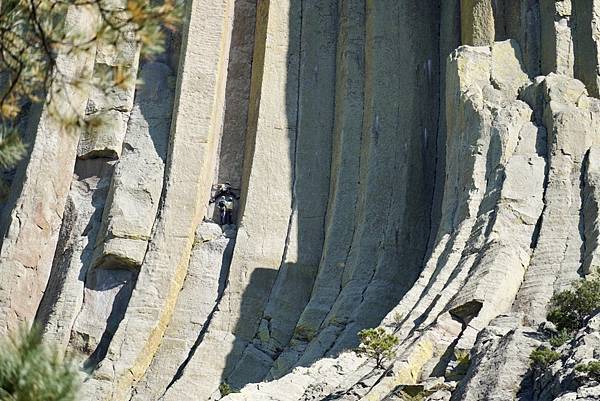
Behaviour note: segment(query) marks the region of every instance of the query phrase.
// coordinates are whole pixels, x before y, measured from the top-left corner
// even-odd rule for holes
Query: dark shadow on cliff
[[[105,299],[110,303],[112,300],[111,310],[107,320],[105,329],[95,349],[83,365],[84,370],[89,370],[95,368],[99,362],[103,360],[107,353],[111,341],[125,315],[130,298],[136,282],[138,273],[132,270],[95,268],[88,275],[86,282],[86,292],[103,292],[107,295]]]
[[[330,104],[335,111],[335,84],[330,90],[322,88],[332,82],[319,82],[320,74],[326,76],[319,61],[315,62],[315,54],[325,58],[331,48],[316,40],[324,29],[321,19],[331,5],[338,13],[339,1],[291,0],[290,4],[287,64],[286,101],[290,164],[293,168],[291,188],[279,188],[293,194],[285,249],[279,270],[260,268],[255,271],[242,297],[241,315],[235,331],[236,342],[229,356],[221,379],[237,389],[248,383],[261,381],[268,377],[270,366],[291,343],[296,342],[296,323],[311,297],[320,261],[326,226],[326,211],[330,196],[331,139],[321,149],[315,149],[311,134],[320,141],[324,137],[332,137],[334,117],[324,118],[323,105]],[[386,183],[391,187],[382,189],[403,199],[392,206],[398,218],[409,228],[396,234],[396,239],[388,238],[379,248],[386,258],[398,260],[398,265],[390,269],[387,263],[372,260],[373,275],[355,301],[360,306],[351,319],[339,323],[345,339],[333,344],[337,347],[335,355],[326,350],[325,354],[332,357],[358,343],[357,332],[362,328],[378,324],[416,280],[419,268],[427,250],[430,202],[433,197],[435,166],[431,161],[436,154],[439,75],[438,77],[438,36],[432,35],[431,41],[432,53],[427,56],[420,54],[401,68],[406,70],[397,85],[411,84],[422,91],[425,103],[412,99],[396,104],[397,131],[412,130],[413,134],[397,142],[399,158],[404,146],[421,146],[419,151],[408,154],[403,164],[407,166],[406,181],[425,184],[417,187],[407,186],[420,193],[411,194],[403,188],[392,191],[395,182]],[[434,32],[438,24],[437,17],[438,7],[434,6],[428,11],[433,17],[417,27],[422,30],[429,22]],[[384,56],[390,44],[378,37],[372,41],[380,47],[381,64],[390,63]],[[374,128],[370,134],[375,138],[371,157],[380,151],[386,155],[385,142],[377,143],[378,130]],[[262,80],[262,70],[271,66],[261,65],[255,54],[253,77]],[[334,74],[329,79],[335,83],[337,50],[334,42],[332,51]],[[406,120],[414,119],[410,112],[415,109],[421,114],[413,125],[407,125]],[[381,110],[373,107],[374,126],[378,126]],[[376,299],[377,289],[385,289],[387,299]],[[339,16],[335,13],[331,29],[339,30]],[[410,248],[411,260],[403,260],[405,248]],[[419,6],[407,4],[411,11],[419,15]],[[386,81],[387,76],[371,77],[379,83]],[[370,193],[365,195],[365,208],[378,206],[368,204]],[[257,41],[266,39],[257,29]],[[434,106],[426,111],[422,105],[430,103]],[[309,361],[303,361],[303,365],[317,361],[318,356]],[[365,294],[370,285],[369,299],[365,301]],[[245,160],[247,171],[253,160]],[[324,177],[327,181],[326,188],[321,184]],[[387,174],[379,171],[378,179]],[[362,183],[357,182],[357,192]],[[338,225],[346,222],[331,222]],[[319,123],[313,128],[315,119]],[[377,308],[369,309],[375,303]]]
[[[85,187],[91,194],[91,202],[92,214],[88,216],[83,209],[88,205],[76,204],[68,195],[58,241],[47,286],[34,320],[43,327],[47,324],[54,306],[63,292],[67,290],[64,286],[69,272],[68,270],[73,267],[72,260],[79,253],[79,264],[78,280],[84,282],[91,262],[108,190],[108,181],[114,170],[114,163],[111,159],[100,158],[96,159],[77,160],[74,171],[75,175],[74,183],[79,183],[79,187]],[[75,249],[83,236],[87,236],[87,243],[82,250]],[[97,182],[95,188],[90,188],[86,182],[90,179]],[[89,198],[79,197],[78,202],[87,202]],[[73,184],[71,191],[75,191]],[[84,222],[79,220],[88,219]]]
[[[234,349],[228,356],[222,379],[235,388],[239,388],[248,383],[262,381],[268,373],[272,363],[276,359],[293,336],[296,323],[310,297],[320,258],[325,226],[325,212],[329,190],[330,142],[333,114],[315,134],[323,135],[325,147],[317,152],[310,150],[311,144],[305,140],[302,145],[303,126],[323,117],[312,113],[317,102],[310,102],[305,99],[317,99],[317,93],[302,87],[310,84],[303,82],[303,63],[306,52],[317,49],[318,44],[312,49],[301,48],[310,41],[302,40],[302,34],[313,35],[325,27],[303,19],[303,8],[312,7],[318,13],[338,0],[325,2],[301,0],[291,0],[289,6],[289,45],[287,57],[288,70],[285,95],[285,108],[287,115],[287,129],[281,130],[282,135],[288,135],[289,149],[278,157],[288,157],[291,168],[290,187],[284,188],[271,187],[264,190],[292,194],[289,217],[287,223],[287,236],[279,269],[257,267],[253,272],[241,300],[239,323],[234,330],[236,338]],[[252,67],[253,85],[262,85],[263,71],[271,67],[264,64],[264,54],[256,52],[267,39],[266,32],[257,28],[254,59]],[[251,171],[253,161],[246,150],[245,171]],[[247,134],[245,147],[253,147],[255,138]],[[329,102],[333,110],[333,92],[320,101]],[[282,208],[277,204],[264,204],[265,208]],[[258,121],[248,121],[249,131]],[[334,85],[334,79],[330,80],[325,85]],[[228,141],[224,141],[221,146],[227,146]],[[311,74],[319,74],[315,69]],[[321,184],[326,180],[326,188]],[[258,11],[257,18],[262,18]]]

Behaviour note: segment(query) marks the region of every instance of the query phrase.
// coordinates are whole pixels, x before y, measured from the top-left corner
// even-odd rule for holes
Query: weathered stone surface
[[[574,74],[574,51],[572,27],[572,7],[571,0],[561,0],[553,1],[540,1],[541,29],[541,70],[542,74],[548,74],[552,72],[572,77]]]
[[[513,317],[501,317],[493,320],[487,328],[480,333],[471,354],[469,370],[466,376],[452,396],[452,400],[470,401],[499,400],[507,400],[530,396],[532,394],[523,394],[524,383],[529,372],[531,362],[529,358],[532,351],[542,344],[543,335],[533,329],[520,326],[520,316]]]
[[[530,265],[513,309],[524,313],[527,324],[534,325],[545,320],[547,304],[554,292],[567,288],[573,280],[579,278],[581,251],[584,242],[580,209],[582,204],[582,192],[581,187],[584,158],[590,146],[597,144],[598,138],[594,133],[598,131],[598,101],[586,96],[585,88],[581,82],[562,76],[551,74],[537,85],[538,96],[543,100],[543,119],[548,132],[548,157],[549,167],[544,199],[545,206],[540,229],[534,240],[534,249]]]
[[[161,212],[158,216],[143,264],[123,318],[99,367],[83,387],[84,399],[123,400],[133,384],[142,378],[159,346],[171,317],[186,274],[194,239],[194,231],[202,219],[209,196],[215,162],[218,136],[221,129],[227,61],[227,50],[230,41],[232,1],[216,2],[197,0],[188,7],[182,57],[177,86],[178,94],[175,103],[169,151],[167,160]]]
[[[85,279],[92,260],[94,242],[101,224],[101,213],[107,194],[114,163],[106,159],[79,160],[75,167],[75,178],[72,182],[49,282],[36,315],[36,322],[41,325],[45,339],[56,344],[64,351],[69,343],[72,328],[83,304],[84,298]],[[94,342],[99,342],[99,336]]]
[[[575,64],[574,69],[575,77],[583,82],[591,95],[595,97],[600,97],[600,1],[596,0],[572,0],[573,16],[575,28],[574,39],[574,60]]]
[[[177,300],[173,316],[162,340],[161,345],[143,379],[134,387],[130,400],[134,401],[157,400],[166,390],[178,371],[190,356],[201,337],[209,322],[226,285],[231,257],[234,246],[234,240],[226,237],[219,226],[213,223],[204,222],[200,224],[196,232],[195,242],[191,253],[187,276]]]
[[[598,382],[584,373],[575,370],[577,365],[600,359],[600,315],[596,315],[589,320],[586,326],[575,335],[573,340],[560,347],[561,358],[547,369],[536,381],[533,394],[533,400],[537,401],[566,400],[590,401],[598,399],[600,392],[600,386]]]
[[[31,149],[27,162],[17,174],[15,185],[3,217],[1,227],[2,242],[0,250],[0,264],[2,271],[0,278],[0,335],[4,335],[20,323],[31,324],[43,293],[50,273],[74,166],[79,132],[68,133],[57,119],[56,115],[65,116],[82,115],[88,95],[84,89],[68,85],[53,97],[53,103],[45,105],[37,121],[32,121]],[[92,75],[93,56],[92,49],[88,52],[81,52],[75,55],[60,54],[56,61],[66,78]],[[66,18],[66,26],[85,40],[93,35],[96,16],[90,8],[82,6],[74,6],[69,8]],[[48,111],[53,106],[55,113]]]
[[[133,32],[128,32],[125,39],[115,45],[100,41],[96,49],[96,57],[94,69],[96,76],[112,76],[118,68],[127,79],[115,88],[94,88],[87,103],[86,112],[86,120],[92,123],[89,130],[83,134],[78,146],[78,157],[82,158],[103,157],[118,158],[121,154],[123,140],[126,134],[128,119],[133,106],[136,78],[138,72],[139,56],[139,50]]]
[[[136,92],[136,100],[128,124],[127,132],[123,144],[123,153],[112,178],[111,186],[103,216],[103,227],[97,241],[97,246],[94,262],[95,266],[116,268],[120,266],[138,268],[142,264],[158,208],[163,184],[163,176],[167,149],[174,89],[171,85],[172,72],[167,65],[160,63],[146,63],[141,70],[141,77],[145,84]]]
[[[463,45],[480,46],[490,45],[494,43],[496,30],[495,27],[494,0],[461,0],[461,41]]]
[[[600,173],[600,148],[592,146],[587,154],[584,169],[585,173],[584,182],[584,190],[582,202],[582,211],[584,218],[584,223],[585,253],[582,267],[584,274],[596,276],[600,273]]]
[[[597,398],[598,386],[572,370],[576,364],[597,357],[598,329],[591,325],[560,350],[563,357],[533,381],[529,369],[529,352],[547,338],[546,306],[552,295],[598,267],[600,151],[598,145],[600,101],[593,98],[597,75],[596,0],[454,0],[415,3],[407,0],[268,1],[198,0],[189,4],[180,58],[173,54],[180,34],[168,34],[167,52],[141,70],[147,86],[138,87],[132,110],[132,88],[105,96],[87,95],[89,115],[111,115],[92,143],[83,140],[66,211],[54,226],[61,229],[58,246],[46,260],[53,265],[37,317],[45,326],[47,339],[54,339],[90,372],[80,400],[217,400],[221,383],[243,389],[227,400],[401,400],[403,390],[422,391],[426,400],[584,400]],[[384,370],[348,351],[358,343],[357,331],[380,325],[400,341]],[[231,181],[241,196],[235,217],[240,226],[220,227],[210,221],[214,206],[207,206],[211,183]],[[99,46],[96,52],[96,69],[134,60],[138,50],[125,42],[116,48]],[[168,153],[166,138],[174,96],[175,107]],[[178,68],[180,81],[172,94],[170,74]],[[457,48],[461,41],[485,46]],[[26,246],[37,247],[29,232]],[[10,303],[20,301],[13,291]]]

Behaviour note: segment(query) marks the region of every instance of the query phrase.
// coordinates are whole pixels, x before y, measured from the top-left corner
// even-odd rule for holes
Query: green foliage
[[[224,397],[232,393],[239,392],[233,388],[228,384],[225,382],[224,382],[219,385],[219,390],[222,397]]]
[[[559,333],[552,336],[549,340],[550,345],[555,348],[557,348],[561,346],[567,342],[572,338],[570,334],[565,330],[564,329],[559,332]]]
[[[551,304],[551,308],[547,316],[548,320],[555,324],[560,331],[564,331],[572,333],[584,327],[586,319],[596,310],[600,308],[600,279],[596,279],[590,280],[583,280],[576,284],[573,289],[563,291],[555,295],[552,299]]]
[[[394,349],[398,343],[398,338],[393,335],[386,332],[384,328],[378,327],[380,328],[363,329],[358,333],[361,343],[356,352],[367,356],[375,361],[377,367],[383,368],[383,363],[387,360],[392,359],[395,355]]]
[[[595,380],[600,381],[600,361],[596,360],[595,361],[591,361],[585,364],[581,364],[577,365],[575,369],[580,372],[586,373],[589,377]]]
[[[560,353],[546,347],[541,346],[536,349],[530,354],[530,358],[533,362],[533,366],[541,369],[545,369],[553,363],[560,359]]]
[[[0,346],[0,400],[7,401],[75,401],[78,384],[77,373],[71,365],[62,361],[58,352],[42,344],[41,333],[36,329],[31,330],[21,329],[17,334],[4,339]]]
[[[92,55],[98,44],[119,54],[119,44],[129,43],[140,48],[143,57],[159,53],[164,48],[165,29],[173,29],[180,19],[180,10],[172,0],[165,0],[157,6],[146,0],[0,0],[0,126],[4,127],[0,139],[0,166],[13,166],[23,153],[24,146],[10,127],[15,127],[24,105],[46,99],[48,103],[48,113],[63,125],[66,132],[86,124],[84,116],[71,105],[72,96],[84,89],[105,93],[135,79],[130,72],[130,65],[115,65],[105,69],[96,68],[93,78],[89,67],[83,61],[85,55]],[[67,55],[77,62],[67,68],[60,60],[60,55]]]
[[[22,141],[18,131],[16,129],[5,126],[0,126],[0,168],[9,169],[15,166],[25,153],[25,146]]]

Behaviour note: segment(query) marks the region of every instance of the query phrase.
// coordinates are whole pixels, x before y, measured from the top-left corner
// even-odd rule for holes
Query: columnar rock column
[[[115,162],[104,158],[98,159],[78,160],[75,167],[75,175],[72,183],[62,224],[51,273],[42,301],[36,315],[36,322],[41,325],[44,333],[44,339],[53,342],[64,352],[67,348],[72,355],[83,353],[86,358],[85,349],[93,348],[98,344],[105,324],[98,309],[94,309],[94,327],[101,326],[97,336],[89,335],[85,340],[77,335],[72,336],[72,329],[83,306],[85,289],[86,275],[92,259],[95,239],[101,225],[102,213]],[[85,334],[92,334],[90,329]],[[88,296],[87,303],[91,302]]]
[[[549,169],[544,197],[545,205],[542,222],[538,235],[535,239],[535,248],[530,266],[514,306],[514,310],[525,313],[525,322],[534,326],[545,320],[547,307],[551,297],[556,292],[569,287],[573,281],[579,277],[579,272],[584,255],[582,251],[584,244],[582,225],[582,190],[584,158],[591,145],[598,145],[599,114],[600,104],[597,99],[587,97],[586,89],[581,82],[564,76],[551,74],[532,89],[543,108],[543,119],[548,132],[548,153]]]
[[[230,40],[233,1],[196,0],[188,5],[177,88],[173,122],[171,128],[171,141],[168,155],[161,212],[154,226],[152,237],[124,318],[113,338],[105,358],[84,387],[87,399],[123,400],[129,393],[132,385],[141,378],[150,364],[168,325],[186,274],[195,231],[203,216],[209,198],[215,165],[216,151],[222,123],[228,52]]]
[[[273,361],[292,338],[298,319],[310,297],[322,254],[328,198],[330,193],[331,146],[334,115],[334,97],[336,81],[336,49],[338,10],[337,0],[303,0],[302,5],[299,78],[297,82],[288,81],[287,88],[298,85],[298,118],[294,124],[297,132],[293,150],[292,214],[289,218],[285,248],[277,278],[271,291],[256,335],[244,352],[235,370],[226,380],[237,388],[248,382],[260,381],[265,377],[272,365]]]
[[[461,0],[461,42],[463,45],[480,46],[489,45],[494,42],[496,33],[495,25],[494,4],[494,0]]]
[[[591,274],[594,278],[600,276],[600,148],[594,145],[589,151],[586,157],[585,172],[584,190],[582,202],[584,218],[585,256],[583,262],[583,273],[587,275]]]
[[[573,0],[573,16],[575,28],[574,39],[574,49],[575,77],[583,82],[591,96],[600,97],[600,0]]]
[[[574,64],[574,52],[573,37],[571,29],[572,21],[572,7],[571,0],[553,0],[549,1],[540,1],[541,25],[541,64],[542,74],[548,74],[552,72],[569,76],[573,76]]]
[[[32,135],[31,151],[26,166],[16,177],[12,200],[7,204],[2,227],[2,244],[0,250],[0,263],[2,270],[0,277],[0,336],[24,322],[31,323],[43,294],[51,268],[75,162],[79,132],[67,132],[57,116],[69,117],[83,115],[88,97],[87,91],[61,82],[60,85],[66,85],[60,93],[53,91],[52,104],[45,104]],[[58,55],[57,66],[66,79],[80,77],[89,78],[92,73],[95,48],[82,53]],[[65,26],[75,34],[81,34],[82,41],[95,35],[95,14],[89,7],[73,6],[68,9]],[[57,113],[50,112],[49,107],[56,108]]]
[[[126,38],[115,45],[102,42],[98,43],[94,71],[100,75],[105,74],[112,78],[118,72],[127,78],[115,88],[96,88],[90,95],[86,109],[86,119],[92,122],[96,121],[82,137],[78,147],[78,154],[79,158],[103,157],[118,158],[121,153],[123,140],[127,127],[130,112],[133,106],[134,93],[140,55],[139,46],[135,43],[134,32],[126,32]]]
[[[142,68],[140,77],[146,84],[140,87],[136,94],[136,104],[128,121],[123,153],[114,173],[103,218],[103,227],[97,241],[97,247],[93,264],[98,267],[127,268],[139,268],[142,264],[157,212],[163,184],[164,167],[167,154],[168,137],[173,101],[173,88],[169,86],[169,80],[172,76],[170,68],[162,63],[147,63]]]
[[[253,65],[248,132],[246,139],[245,174],[242,186],[246,189],[242,199],[241,218],[227,288],[205,336],[187,365],[181,378],[173,384],[165,394],[165,400],[182,400],[193,387],[196,398],[206,400],[232,369],[256,331],[271,289],[284,256],[292,213],[294,174],[294,161],[298,105],[300,20],[301,2],[263,1],[258,3],[256,39]]]

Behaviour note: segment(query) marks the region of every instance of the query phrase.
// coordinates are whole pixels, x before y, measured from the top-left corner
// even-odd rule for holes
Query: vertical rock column
[[[135,40],[133,32],[127,32],[128,37],[114,45],[102,42],[98,43],[94,69],[96,75],[114,77],[118,71],[128,78],[116,87],[104,90],[97,88],[92,92],[87,104],[86,113],[86,119],[91,122],[89,131],[82,136],[78,148],[78,157],[83,159],[100,157],[117,158],[121,155],[122,143],[127,127],[130,112],[133,106],[135,85],[139,61],[139,48]]]
[[[192,387],[197,399],[206,400],[233,368],[250,340],[254,337],[266,303],[284,256],[292,211],[298,99],[301,15],[300,1],[263,1],[258,2],[253,70],[243,186],[246,190],[242,198],[241,217],[230,272],[228,286],[203,340],[188,363],[181,378],[172,385],[165,395],[165,400],[184,400]]]
[[[575,29],[574,38],[575,77],[583,82],[591,96],[600,97],[600,0],[573,0],[573,16]]]
[[[551,74],[532,89],[543,108],[543,120],[548,132],[548,159],[549,167],[544,198],[545,207],[538,236],[534,240],[535,249],[523,283],[513,307],[515,311],[524,312],[526,323],[533,326],[545,320],[548,303],[555,292],[568,288],[575,279],[579,278],[579,272],[585,257],[584,246],[584,213],[581,214],[584,177],[584,158],[590,146],[598,144],[599,115],[600,105],[597,99],[587,97],[584,85],[579,81],[561,75]]]
[[[296,362],[306,348],[307,344],[317,333],[318,329],[338,296],[341,287],[342,277],[355,231],[358,191],[360,183],[359,175],[361,154],[364,96],[364,50],[365,0],[344,0],[339,2],[339,16],[337,45],[335,103],[335,114],[331,153],[331,180],[327,214],[325,225],[325,239],[318,272],[310,299],[303,311],[296,325],[293,337],[284,352],[279,355],[269,375],[277,377],[287,372]]]
[[[27,164],[17,177],[20,187],[7,207],[10,211],[2,223],[2,244],[0,250],[0,263],[2,270],[0,277],[0,336],[22,322],[31,322],[41,299],[49,276],[74,166],[79,133],[67,133],[46,103],[32,138],[31,151]],[[64,90],[54,96],[52,105],[64,116],[83,115],[88,97],[87,91],[68,85]],[[66,77],[90,77],[92,73],[94,48],[76,55],[58,55],[57,66]],[[66,17],[67,30],[80,35],[83,41],[95,34],[94,29],[96,16],[90,8],[82,6],[73,6],[68,9]]]
[[[133,389],[131,400],[138,401],[157,400],[165,392],[169,385],[176,377],[180,368],[185,365],[187,357],[193,354],[196,345],[210,320],[217,302],[222,295],[227,281],[227,274],[235,240],[224,234],[218,224],[203,221],[197,229],[195,243],[192,251],[187,275],[176,305],[173,316],[166,331],[159,350],[155,355],[153,360],[144,377]]]
[[[594,277],[600,276],[600,147],[594,146],[589,151],[586,158],[584,190],[583,197],[584,232],[585,242],[585,257],[583,261],[583,273],[587,275],[590,274]]]
[[[494,42],[496,33],[495,25],[494,4],[495,0],[461,0],[461,41],[463,45],[480,46],[489,45]]]
[[[298,84],[298,118],[296,124],[297,135],[293,151],[292,214],[289,219],[285,248],[278,275],[270,294],[256,335],[245,351],[238,365],[227,381],[237,388],[244,384],[262,380],[270,369],[274,359],[291,339],[299,317],[310,297],[321,258],[325,229],[325,217],[330,189],[331,148],[334,113],[334,99],[336,76],[336,51],[338,3],[334,0],[303,0],[302,5],[300,44],[300,65],[298,83],[288,80],[288,87]]]
[[[572,10],[571,0],[552,0],[550,1],[540,1],[541,27],[541,64],[542,74],[548,74],[552,72],[569,76],[573,76],[574,62],[574,58],[573,37],[571,29],[572,22],[571,18]]]
[[[52,341],[64,351],[69,343],[72,328],[83,304],[84,298],[86,275],[92,258],[95,239],[101,224],[102,212],[110,183],[110,178],[114,170],[114,162],[100,157],[100,159],[78,160],[75,167],[75,176],[72,183],[65,211],[49,281],[36,316],[36,321],[43,328],[44,339]],[[95,341],[99,341],[100,333],[96,338],[75,344],[71,343],[70,354],[82,351],[77,345],[87,346]],[[105,324],[95,309],[95,323]]]
[[[100,267],[121,267],[138,269],[142,264],[157,212],[163,184],[164,166],[167,152],[169,128],[173,102],[173,88],[168,84],[172,76],[170,68],[162,63],[146,63],[141,70],[141,77],[145,84],[140,87],[136,95],[136,103],[128,123],[123,148],[123,153],[114,173],[103,218],[103,226],[97,242],[97,247],[93,265]]]
[[[222,123],[228,52],[231,33],[233,1],[195,0],[188,5],[176,95],[173,121],[171,127],[171,139],[166,166],[162,205],[136,284],[123,320],[111,342],[105,359],[83,387],[88,399],[123,400],[129,393],[132,385],[140,379],[150,364],[169,323],[186,274],[194,238],[194,232],[201,220],[208,200],[214,171],[217,146]]]
[[[145,254],[152,227],[155,221],[162,188],[174,93],[173,74],[169,67],[159,61],[142,65],[140,77],[146,83],[138,88],[123,144],[123,151],[112,176],[105,207],[101,211],[101,227],[96,229],[87,250],[81,280],[85,280],[84,301],[80,307],[71,337],[71,346],[89,356],[93,352],[87,364],[92,366],[105,355],[109,343],[123,316]],[[81,164],[89,161],[82,159]]]

